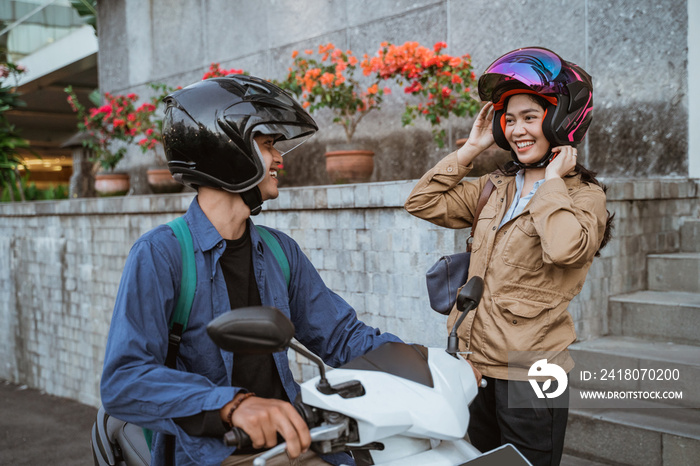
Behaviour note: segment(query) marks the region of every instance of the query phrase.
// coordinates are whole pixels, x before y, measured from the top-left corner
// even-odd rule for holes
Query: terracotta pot
[[[185,186],[175,180],[168,169],[149,169],[147,172],[147,178],[148,184],[152,192],[156,194],[167,193],[178,193],[182,191]]]
[[[374,167],[374,152],[367,150],[333,150],[325,153],[326,161],[326,169],[332,183],[351,183],[366,182],[370,180]]]
[[[95,175],[95,191],[99,197],[119,196],[124,195],[129,191],[130,186],[129,175],[126,173],[108,173],[106,174],[99,174]]]

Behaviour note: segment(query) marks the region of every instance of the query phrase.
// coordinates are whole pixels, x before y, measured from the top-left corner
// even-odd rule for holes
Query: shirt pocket
[[[497,214],[497,210],[493,205],[485,205],[480,214],[476,229],[473,234],[472,251],[478,250],[487,241],[490,225]]]
[[[505,264],[512,267],[533,271],[537,271],[543,267],[544,263],[542,256],[542,249],[541,240],[530,217],[520,217],[513,225],[507,233],[505,241],[505,246],[503,250],[502,259]]]
[[[550,312],[553,307],[552,303],[545,303],[527,299],[508,296],[495,296],[493,300],[494,306],[494,328],[490,330],[488,337],[493,343],[493,349],[494,353],[491,358],[507,363],[509,351],[541,351],[544,347],[543,343],[550,325]]]

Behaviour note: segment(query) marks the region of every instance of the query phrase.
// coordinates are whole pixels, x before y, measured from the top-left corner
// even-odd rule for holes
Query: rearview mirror
[[[457,297],[457,309],[461,312],[468,311],[476,308],[483,294],[484,283],[482,277],[474,276],[466,283],[460,291]]]
[[[215,344],[225,351],[248,354],[266,354],[283,351],[287,348],[294,335],[294,327],[291,321],[280,311],[272,307],[257,306],[234,309],[224,314],[211,321],[206,328],[208,334]]]

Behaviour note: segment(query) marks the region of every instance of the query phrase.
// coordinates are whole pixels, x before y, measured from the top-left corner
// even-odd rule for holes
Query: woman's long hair
[[[577,161],[575,168],[567,177],[572,177],[580,175],[583,182],[596,185],[602,188],[603,192],[607,193],[607,187],[596,178],[597,172],[587,169]],[[600,251],[605,247],[612,237],[614,226],[613,220],[616,214],[612,214],[606,208],[607,214],[606,226],[603,237],[599,248],[595,255],[600,257]],[[514,176],[520,169],[513,161],[509,161],[501,167],[499,165],[499,169],[505,176]],[[537,104],[544,110],[551,104],[545,99],[537,95],[531,94],[524,94]],[[503,102],[506,109],[510,96]]]

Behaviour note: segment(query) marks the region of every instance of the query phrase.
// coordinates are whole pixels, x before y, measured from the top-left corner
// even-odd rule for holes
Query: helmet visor
[[[306,126],[300,126],[287,124],[271,123],[257,125],[254,129],[254,133],[259,133],[275,136],[275,142],[274,146],[280,153],[283,156],[295,149],[304,143],[314,135],[316,129]]]
[[[485,101],[499,101],[499,88],[508,87],[519,84],[527,87],[538,93],[562,93],[561,86],[554,81],[560,74],[562,67],[562,59],[552,51],[541,48],[524,48],[507,53],[492,63],[480,78],[478,83],[480,98]]]

